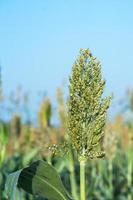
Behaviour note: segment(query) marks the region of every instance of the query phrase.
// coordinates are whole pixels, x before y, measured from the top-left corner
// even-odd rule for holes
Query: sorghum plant
[[[74,64],[72,70],[72,74],[70,78],[70,82],[69,87],[70,97],[68,105],[68,128],[70,140],[73,148],[76,150],[80,164],[80,184],[81,200],[85,200],[85,164],[88,158],[92,158],[96,157],[98,158],[104,156],[104,152],[102,148],[101,142],[104,134],[104,130],[106,119],[107,109],[109,108],[111,97],[102,98],[103,93],[105,85],[105,80],[102,79],[101,66],[100,62],[98,62],[96,58],[92,56],[91,52],[87,49],[81,49],[80,54],[78,58]]]

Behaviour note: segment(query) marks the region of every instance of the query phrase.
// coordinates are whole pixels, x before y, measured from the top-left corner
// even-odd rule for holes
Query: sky
[[[80,48],[89,48],[96,57],[101,61],[102,65],[103,75],[107,82],[106,93],[109,94],[113,92],[114,96],[114,102],[117,102],[125,93],[126,89],[133,86],[133,4],[133,0],[111,0],[109,1],[103,0],[37,0],[0,0],[0,63],[2,70],[2,85],[4,93],[7,95],[19,85],[22,85],[24,91],[31,91],[33,97],[39,91],[46,91],[53,101],[56,92],[56,88],[60,86],[64,89],[66,97],[68,95],[67,86],[69,74],[70,75],[72,66],[78,54]],[[34,104],[34,98],[32,102]],[[115,106],[112,109],[112,113]]]

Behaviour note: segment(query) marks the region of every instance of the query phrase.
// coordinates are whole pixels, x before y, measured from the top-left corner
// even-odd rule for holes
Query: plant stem
[[[110,197],[112,200],[113,196],[113,169],[112,160],[109,160],[108,166],[109,172],[109,183]]]
[[[71,188],[72,196],[73,196],[75,200],[78,200],[77,190],[77,186],[75,180],[75,174],[73,170],[72,172],[71,170],[70,175]]]
[[[78,200],[79,198],[78,199],[77,188],[76,179],[75,172],[74,163],[74,159],[72,150],[71,149],[69,156],[69,166],[70,176],[71,188],[71,192],[74,199],[74,200]]]
[[[131,200],[132,199],[132,195],[130,189],[131,191],[132,183],[132,170],[133,166],[132,159],[131,155],[132,157],[130,150],[128,153],[128,169],[127,178],[128,190],[129,188],[128,196],[128,200]]]
[[[85,160],[80,160],[80,200],[86,200],[85,187],[85,163],[86,165]]]

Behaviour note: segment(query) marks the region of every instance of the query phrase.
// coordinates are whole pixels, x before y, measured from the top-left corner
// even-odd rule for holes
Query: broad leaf
[[[46,162],[42,161],[37,161],[33,163],[29,166],[30,167],[25,168],[20,171],[16,172],[11,175],[9,175],[9,179],[11,180],[12,178],[12,181],[8,182],[10,181],[7,181],[6,188],[10,187],[13,189],[8,190],[8,195],[10,196],[14,190],[13,188],[17,185],[28,193],[46,198],[50,200],[70,200],[71,198],[67,193],[57,172],[53,167]]]
[[[19,200],[23,199],[21,197],[21,193],[19,191],[17,187],[17,183],[18,183],[19,176],[22,170],[18,170],[20,171],[17,171],[13,173],[8,176],[7,181],[5,187],[5,193],[8,199],[9,198],[11,200]]]

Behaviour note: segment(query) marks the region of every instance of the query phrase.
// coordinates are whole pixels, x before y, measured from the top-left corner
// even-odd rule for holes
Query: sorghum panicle
[[[106,122],[106,114],[110,104],[111,97],[102,98],[103,93],[105,85],[105,80],[103,80],[101,70],[101,65],[99,61],[94,57],[92,55],[89,49],[81,49],[80,54],[78,58],[74,64],[72,69],[72,73],[70,79],[69,90],[70,96],[68,104],[68,130],[70,139],[72,146],[77,152],[80,157],[86,157],[84,158],[92,157],[90,158],[97,157],[102,157],[104,153],[101,147],[101,139],[103,138],[105,122]]]

